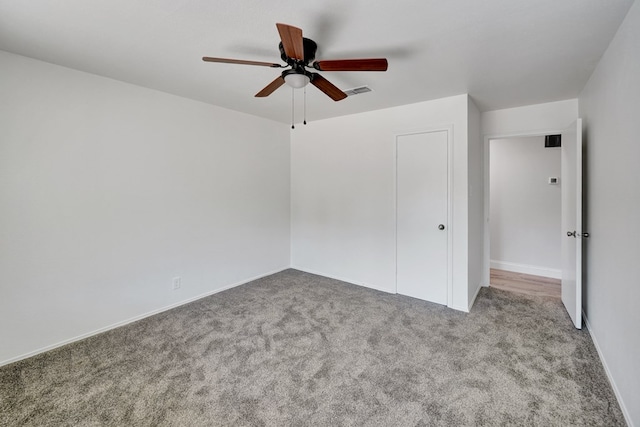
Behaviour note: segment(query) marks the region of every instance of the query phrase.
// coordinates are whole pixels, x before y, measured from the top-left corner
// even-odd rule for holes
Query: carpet
[[[470,314],[415,299],[381,292],[294,270],[287,270],[107,332],[0,368],[0,426],[207,426],[230,425],[263,426],[465,426],[526,425],[536,426],[626,425],[588,332],[575,329],[560,302],[552,298],[525,296],[483,287]]]

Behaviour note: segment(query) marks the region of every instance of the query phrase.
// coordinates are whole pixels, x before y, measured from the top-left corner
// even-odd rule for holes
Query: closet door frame
[[[397,276],[398,271],[397,264],[398,246],[397,248],[398,234],[397,230],[398,216],[398,196],[397,192],[398,184],[398,138],[404,136],[426,133],[446,131],[447,139],[447,225],[446,231],[447,235],[447,306],[451,307],[453,303],[453,234],[454,230],[453,221],[453,167],[454,163],[453,154],[454,153],[453,146],[454,141],[453,136],[453,125],[440,125],[440,126],[416,128],[416,129],[395,132],[393,142],[394,146],[395,164],[395,184],[394,188],[395,196],[395,219],[396,227],[395,231],[396,253],[396,294],[398,289]]]

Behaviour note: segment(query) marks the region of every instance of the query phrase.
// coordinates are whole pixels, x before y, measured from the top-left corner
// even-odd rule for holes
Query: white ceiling
[[[388,72],[326,72],[322,74],[342,90],[368,84],[374,91],[335,102],[310,85],[307,91],[307,114],[309,121],[461,94],[469,93],[482,111],[573,98],[579,94],[634,0],[318,0],[312,1],[296,0],[108,0],[0,0],[0,49],[286,123],[291,120],[291,89],[284,86],[265,99],[252,96],[279,75],[280,70],[274,68],[202,62],[202,55],[273,62],[279,62],[277,21],[302,28],[305,36],[319,43],[316,59],[386,57],[390,62]],[[299,120],[302,105],[297,103],[296,112]]]

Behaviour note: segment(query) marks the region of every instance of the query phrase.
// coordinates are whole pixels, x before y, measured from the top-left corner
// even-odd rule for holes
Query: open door
[[[562,209],[562,274],[561,289],[562,301],[574,324],[578,330],[582,328],[582,227],[582,120],[578,119],[567,130],[562,133],[561,145]]]

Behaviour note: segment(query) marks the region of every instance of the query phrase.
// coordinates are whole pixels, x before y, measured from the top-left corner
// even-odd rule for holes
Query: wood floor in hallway
[[[519,293],[538,296],[546,296],[553,297],[561,299],[561,283],[560,279],[551,278],[507,271],[495,269],[490,269],[490,286],[499,289]]]

